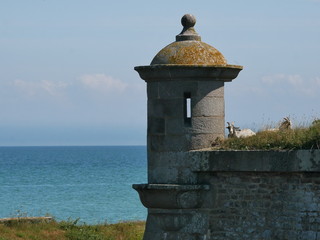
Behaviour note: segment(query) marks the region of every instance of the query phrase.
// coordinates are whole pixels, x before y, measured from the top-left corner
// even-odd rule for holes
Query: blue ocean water
[[[41,216],[49,214],[60,220],[75,219],[80,218],[80,222],[89,224],[104,223],[111,223],[129,220],[146,220],[146,210],[140,202],[137,192],[130,187],[134,183],[143,183],[147,182],[146,151],[146,146],[125,146],[67,147],[0,147],[0,218],[20,216]]]

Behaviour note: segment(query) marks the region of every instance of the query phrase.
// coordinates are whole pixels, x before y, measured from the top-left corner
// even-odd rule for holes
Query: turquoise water
[[[0,218],[13,217],[18,215],[39,216],[50,214],[58,220],[77,219],[88,224],[105,223],[111,223],[129,220],[144,220],[146,216],[146,210],[141,204],[137,193],[130,187],[134,183],[143,183],[147,182],[146,147],[142,146],[132,146],[100,147],[0,147]]]

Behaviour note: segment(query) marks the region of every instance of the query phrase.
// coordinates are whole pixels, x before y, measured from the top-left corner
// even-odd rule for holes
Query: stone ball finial
[[[194,28],[194,26],[196,23],[196,18],[191,14],[186,14],[182,17],[181,22],[182,26],[183,24],[183,29],[181,33],[180,34],[176,36],[176,41],[188,41],[192,40],[197,41],[201,41],[201,38],[197,33]]]
[[[194,27],[194,26],[196,23],[196,18],[191,14],[186,14],[182,17],[181,22],[181,23],[185,29],[186,28]]]

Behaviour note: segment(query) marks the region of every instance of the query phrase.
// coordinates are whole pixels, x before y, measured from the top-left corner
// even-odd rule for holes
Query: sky
[[[237,126],[259,130],[262,126],[275,124],[288,115],[296,126],[308,122],[320,115],[320,0],[287,0],[253,1],[249,0],[209,1],[163,1],[54,0],[1,0],[0,15],[0,146],[89,145],[146,145],[147,111],[146,84],[133,69],[135,66],[148,65],[159,50],[175,40],[175,36],[181,32],[180,18],[186,13],[192,13],[197,19],[195,28],[203,41],[218,49],[225,57],[229,64],[242,65],[244,68],[233,82],[225,84],[225,101],[226,121],[234,121]]]

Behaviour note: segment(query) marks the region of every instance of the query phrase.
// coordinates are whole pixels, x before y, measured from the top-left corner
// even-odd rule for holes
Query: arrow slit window
[[[184,121],[186,126],[191,126],[192,111],[191,110],[192,103],[191,94],[190,92],[185,92],[184,95]]]

